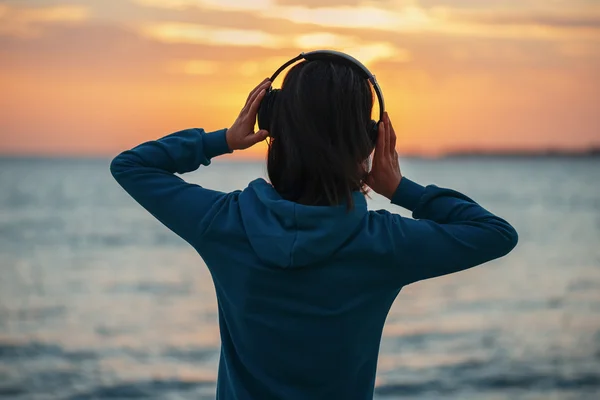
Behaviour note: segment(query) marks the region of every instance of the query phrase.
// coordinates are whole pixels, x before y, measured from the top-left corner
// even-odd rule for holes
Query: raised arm
[[[431,185],[426,188],[404,177],[401,181],[392,199],[393,203],[411,210],[415,219],[405,218],[398,215],[391,215],[390,230],[394,247],[394,260],[401,273],[404,284],[456,272],[479,265],[507,254],[516,246],[518,239],[517,232],[509,223],[486,210],[466,196],[454,190],[441,188]]]
[[[271,81],[265,79],[251,91],[241,112],[230,128],[208,133],[201,129],[190,129],[177,132],[155,141],[149,141],[122,153],[113,160],[110,166],[111,173],[117,181],[135,200],[162,223],[192,245],[210,223],[211,217],[226,200],[228,194],[188,183],[176,175],[196,170],[201,165],[210,165],[211,158],[234,151],[247,148],[265,139],[269,133],[265,131],[254,132],[257,110]]]
[[[387,113],[379,128],[379,133],[372,170],[368,180],[369,186],[378,193],[387,197],[395,204],[412,211],[414,219],[407,218],[381,211],[386,225],[384,231],[387,238],[385,243],[392,248],[392,273],[402,285],[420,280],[439,276],[466,269],[500,257],[508,253],[516,246],[518,239],[517,232],[510,224],[481,207],[471,199],[457,191],[431,186],[424,187],[406,178],[401,176],[395,145],[395,134]]]
[[[194,171],[201,165],[209,165],[212,158],[230,152],[227,143],[225,129],[207,134],[203,129],[188,129],[171,134],[155,141],[148,141],[122,153],[113,159],[110,168],[112,175],[128,194],[158,220],[186,241],[191,242],[200,234],[206,223],[204,219],[214,204],[225,197],[225,193],[204,188],[198,185],[188,183],[176,175]]]

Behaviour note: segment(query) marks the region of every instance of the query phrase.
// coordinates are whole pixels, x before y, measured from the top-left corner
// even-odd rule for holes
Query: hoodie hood
[[[366,199],[361,192],[353,192],[354,208],[348,212],[346,204],[335,206],[306,206],[283,199],[272,186],[263,179],[256,179],[239,196],[240,211],[243,223],[251,245],[259,258],[268,265],[283,268],[303,267],[323,260],[335,253],[354,233],[360,222],[367,212]]]

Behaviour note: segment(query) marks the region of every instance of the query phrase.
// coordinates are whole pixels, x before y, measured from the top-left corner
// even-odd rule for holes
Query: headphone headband
[[[271,76],[270,81],[273,82],[280,73],[293,63],[303,59],[307,61],[322,60],[334,60],[343,62],[352,66],[356,67],[363,77],[369,81],[373,87],[378,99],[379,107],[379,121],[382,121],[385,108],[383,95],[375,76],[359,61],[350,55],[341,52],[330,50],[315,50],[317,51],[304,52],[284,64]]]

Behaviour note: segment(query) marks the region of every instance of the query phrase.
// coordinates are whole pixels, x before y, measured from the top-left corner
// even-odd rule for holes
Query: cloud
[[[444,8],[437,8],[430,10],[436,19],[445,21],[443,28],[440,32],[445,31],[449,34],[467,36],[492,38],[531,39],[561,41],[577,39],[586,40],[597,40],[600,35],[600,12],[590,11],[586,13],[570,11],[564,11],[560,13],[532,10],[515,11],[491,10],[460,10]]]
[[[336,0],[327,2],[287,0],[264,0],[254,1],[230,0],[131,0],[146,7],[152,8],[161,7],[168,8],[170,12],[180,11],[180,18],[168,17],[175,21],[256,30],[274,35],[309,35],[322,32],[332,35],[356,35],[357,31],[366,32],[371,31],[378,35],[385,33],[403,34],[407,33],[462,36],[466,37],[551,40],[577,37],[590,40],[596,34],[600,9],[587,0],[572,0],[581,6],[576,9],[561,1],[523,0],[492,0],[484,2],[472,0],[455,1],[443,0],[384,0],[380,1]],[[302,36],[294,41],[299,43],[312,42]],[[332,42],[332,37],[328,35],[326,44]]]
[[[540,12],[523,12],[519,13],[511,12],[466,12],[450,12],[449,15],[453,20],[470,23],[490,25],[510,25],[543,26],[557,28],[583,28],[600,29],[600,14],[584,13],[579,12],[575,13],[571,12],[556,13]]]
[[[366,65],[381,60],[392,60],[400,62],[406,62],[411,60],[410,53],[405,49],[395,47],[392,43],[379,41],[379,42],[364,41],[352,36],[336,34],[325,32],[316,32],[302,35],[296,37],[295,42],[298,47],[302,49],[335,49],[352,55]]]
[[[598,6],[598,0],[483,0],[417,0],[421,6],[426,8],[441,7],[466,10],[512,10],[553,9],[557,10],[589,8],[593,8]]]
[[[306,34],[284,36],[270,34],[257,30],[245,30],[223,29],[196,24],[178,23],[165,23],[154,25],[149,25],[143,28],[143,33],[146,37],[166,43],[177,43],[200,44],[215,46],[259,47],[279,49],[283,46],[294,47],[299,51],[326,48],[339,50],[353,55],[366,64],[372,63],[380,60],[392,60],[400,62],[406,62],[411,60],[410,52],[405,49],[395,47],[392,43],[381,41],[374,41],[362,40],[354,36],[330,33],[325,31]],[[189,74],[211,74],[215,72],[214,64],[207,64],[203,61],[193,61],[169,67],[171,71],[177,71]],[[264,70],[253,63],[246,64],[241,70],[243,75],[249,76]]]
[[[132,0],[137,4],[147,7],[175,9],[187,12],[193,10],[213,12],[218,11],[224,12],[231,11],[235,12],[246,11],[246,15],[251,19],[258,17],[271,24],[275,21],[286,23],[289,30],[289,22],[295,23],[294,27],[302,24],[326,27],[338,27],[354,29],[367,29],[401,31],[410,31],[417,30],[432,22],[425,11],[415,5],[414,0],[390,0],[384,2],[345,0],[335,0],[324,3],[313,1],[307,1],[243,0]]]
[[[141,29],[142,34],[157,40],[168,43],[185,43],[236,46],[252,46],[276,48],[282,47],[285,43],[285,38],[258,30],[231,29],[217,28],[209,26],[196,24],[175,22],[164,22],[166,23],[148,24]]]
[[[416,7],[409,7],[399,10],[390,10],[372,6],[307,8],[298,6],[280,7],[266,10],[261,14],[274,18],[283,18],[296,23],[310,23],[326,27],[338,27],[356,29],[366,29],[400,31],[417,31],[425,29],[432,23],[430,16],[421,9]]]
[[[389,60],[397,62],[409,62],[412,58],[410,53],[408,50],[396,47],[390,43],[380,42],[382,43],[375,43],[352,47],[345,48],[342,50],[352,55],[366,65],[383,60]]]
[[[324,2],[323,0],[276,0],[277,5],[290,6],[302,6],[310,8],[319,8],[323,6]],[[364,3],[364,0],[330,0],[326,1],[327,8],[328,7],[353,6],[358,6]]]
[[[304,48],[308,49],[315,48],[323,48],[346,47],[351,46],[356,44],[356,40],[353,37],[344,35],[336,34],[328,32],[315,32],[311,33],[298,35],[295,39],[295,44],[300,48]]]
[[[146,6],[171,9],[177,9],[182,10],[196,7],[210,9],[233,10],[239,10],[248,11],[264,9],[271,7],[275,5],[273,0],[132,0],[136,3]]]
[[[34,8],[18,8],[0,4],[0,35],[23,37],[35,37],[40,35],[43,29],[44,25],[71,23],[84,21],[89,18],[89,12],[87,8],[80,6],[58,6]]]
[[[275,68],[288,59],[298,54],[300,50],[293,47],[271,48],[267,47],[241,46],[235,47],[205,43],[165,42],[142,35],[133,30],[113,24],[96,23],[73,26],[56,26],[48,27],[44,35],[32,40],[23,41],[7,36],[0,36],[0,75],[8,73],[26,76],[36,76],[57,82],[62,80],[84,82],[108,82],[121,84],[129,82],[142,82],[152,85],[156,82],[169,83],[177,82],[182,83],[209,75],[217,69],[219,74],[239,74],[238,67],[243,64],[256,63],[260,74],[266,76],[273,72]],[[246,69],[246,75],[253,75],[252,70]]]
[[[512,7],[519,6],[523,6],[530,7],[532,0],[455,0],[419,0],[420,5],[427,8],[434,7],[445,7],[461,9],[485,9],[496,8],[504,6]]]

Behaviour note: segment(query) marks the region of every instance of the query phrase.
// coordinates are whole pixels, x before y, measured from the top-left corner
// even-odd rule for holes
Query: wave
[[[213,399],[217,383],[211,379],[155,379],[127,381],[120,376],[119,371],[101,371],[97,367],[104,357],[121,357],[137,359],[140,363],[148,362],[151,356],[139,350],[115,348],[96,351],[86,350],[67,350],[57,345],[34,342],[24,343],[0,342],[0,365],[8,366],[8,377],[0,372],[0,397],[11,398],[30,398],[42,395],[57,398],[75,400],[98,399],[159,399],[174,396],[184,399]],[[405,396],[413,398],[428,398],[437,394],[461,396],[465,393],[477,393],[479,399],[501,396],[511,397],[510,393],[519,392],[545,395],[576,391],[580,397],[600,392],[600,372],[590,368],[567,374],[560,370],[548,371],[543,369],[543,360],[536,359],[529,362],[511,362],[510,368],[492,361],[469,360],[451,365],[412,369],[394,375],[375,388],[376,398],[397,398]],[[169,347],[152,356],[182,364],[201,364],[218,357],[219,349],[212,347]]]

